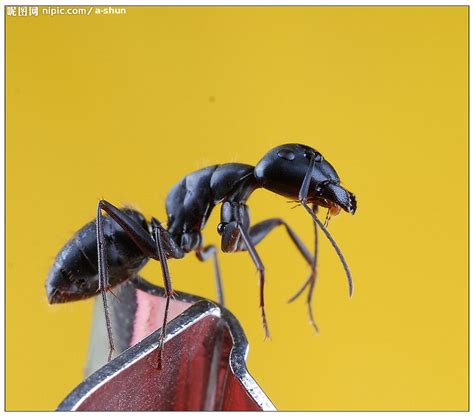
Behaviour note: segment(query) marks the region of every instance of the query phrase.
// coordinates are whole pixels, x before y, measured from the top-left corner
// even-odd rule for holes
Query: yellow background
[[[322,334],[314,336],[303,299],[289,305],[285,303],[305,279],[309,270],[282,230],[275,231],[257,248],[268,269],[267,309],[273,340],[264,343],[258,304],[258,279],[248,253],[221,255],[228,307],[239,318],[250,341],[249,370],[280,410],[378,410],[467,409],[467,7],[224,7],[127,7],[125,16],[7,17],[7,295],[7,409],[12,410],[53,409],[81,379],[88,343],[92,300],[49,307],[43,285],[56,253],[74,232],[94,217],[97,200],[102,197],[116,204],[131,203],[148,215],[165,220],[164,199],[169,189],[187,173],[210,164],[234,161],[255,164],[270,147],[295,140],[315,147],[336,167],[345,185],[357,195],[359,208],[355,216],[340,214],[329,226],[354,271],[355,295],[349,300],[343,270],[327,240],[321,240],[320,275],[314,306]],[[261,190],[249,199],[253,221],[281,215],[312,245],[312,224],[302,208],[292,210],[283,198]],[[170,263],[176,289],[214,298],[212,263],[200,264],[194,256]],[[216,227],[220,211],[215,209],[204,234],[207,242],[219,243]],[[148,265],[143,274],[155,284],[161,283],[159,264]]]

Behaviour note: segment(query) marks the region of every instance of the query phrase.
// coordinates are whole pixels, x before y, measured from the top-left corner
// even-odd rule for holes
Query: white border
[[[437,6],[471,6],[474,2],[470,1],[367,1],[327,1],[323,2],[313,1],[304,1],[300,0],[295,2],[285,1],[244,1],[240,0],[228,1],[162,1],[138,0],[135,4],[131,1],[117,0],[88,1],[83,3],[77,0],[65,0],[51,4],[43,1],[33,0],[19,2],[10,0],[4,0],[2,6],[14,5],[53,6],[74,6],[83,7],[89,5],[95,6],[100,5],[135,6],[165,5],[174,6],[184,5],[235,6],[269,6],[273,5],[286,6],[312,5],[319,6]],[[0,368],[4,376],[0,381],[1,399],[0,412],[5,409],[4,387],[5,375],[5,339],[5,332],[1,332],[0,345],[2,359]],[[0,33],[3,52],[0,56],[0,64],[2,79],[4,79],[4,58],[5,8],[1,6],[0,11],[1,28]],[[2,189],[2,196],[5,197],[5,180],[4,176],[5,164],[4,146],[0,148],[2,165],[0,182]],[[0,243],[1,263],[5,272],[4,239]],[[5,323],[4,311],[5,307],[3,293],[1,298],[0,320]],[[3,132],[5,126],[4,99],[0,105],[2,109],[1,125]],[[333,417],[342,414],[341,412],[319,412],[318,415],[329,416]],[[472,172],[470,170],[469,187],[470,196],[473,190]],[[0,221],[0,231],[5,237],[5,223]],[[471,56],[472,44],[472,34],[470,30],[469,41],[469,52]],[[5,220],[4,204],[0,204],[0,213]],[[470,204],[469,216],[472,221],[474,207]],[[414,412],[403,412],[403,416],[419,415]],[[472,146],[469,150],[470,161],[474,160]],[[173,412],[163,412],[159,415],[176,416]],[[241,412],[233,412],[233,416],[242,416],[248,414]],[[5,98],[5,86],[2,81],[1,90]],[[19,416],[30,414],[26,412],[14,412]],[[470,263],[472,258],[472,246],[470,246],[469,255]],[[470,325],[473,325],[472,312],[470,308]],[[351,415],[358,415],[366,412],[351,412]],[[472,222],[470,221],[469,237],[471,236]],[[472,376],[472,361],[470,361],[470,376]],[[132,416],[132,413],[121,413],[121,415]],[[382,414],[382,412],[373,412],[369,415]],[[470,286],[470,299],[472,299],[472,286]],[[469,384],[470,388],[470,399],[472,391],[472,384]],[[470,83],[469,92],[471,97],[472,88]],[[471,122],[471,114],[469,110],[469,125]],[[469,10],[469,21],[471,17],[471,10]],[[54,414],[48,412],[41,415]],[[422,415],[434,414],[426,412]],[[470,66],[470,79],[472,74]],[[390,412],[391,416],[395,412]]]

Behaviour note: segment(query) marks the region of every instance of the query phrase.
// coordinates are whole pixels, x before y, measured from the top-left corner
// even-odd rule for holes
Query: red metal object
[[[161,331],[156,329],[161,323],[164,306],[163,289],[152,285],[139,277],[122,285],[117,293],[117,298],[109,297],[116,345],[120,354],[110,362],[102,366],[106,361],[108,345],[106,340],[102,306],[100,300],[96,304],[91,339],[91,344],[87,370],[91,375],[73,391],[57,408],[61,411],[108,411],[209,410],[275,410],[274,406],[247,371],[245,360],[248,350],[247,340],[237,320],[228,310],[207,300],[179,292],[170,305],[171,320],[168,326],[164,350],[163,369],[159,371],[151,365],[156,363],[158,342]]]

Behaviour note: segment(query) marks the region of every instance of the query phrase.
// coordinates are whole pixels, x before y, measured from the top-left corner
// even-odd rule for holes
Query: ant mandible
[[[221,221],[216,229],[222,238],[221,247],[223,252],[248,251],[259,273],[261,314],[266,339],[270,335],[265,312],[264,296],[265,268],[255,247],[263,239],[277,226],[284,226],[290,238],[311,268],[309,277],[301,288],[289,301],[295,300],[308,286],[308,309],[311,323],[318,332],[311,306],[311,301],[316,281],[317,241],[317,227],[321,229],[334,248],[345,270],[349,285],[349,293],[352,294],[352,280],[350,271],[342,253],[326,228],[330,216],[338,214],[341,209],[352,214],[356,211],[356,197],[340,185],[340,179],[332,165],[315,149],[301,144],[284,144],[270,150],[256,166],[238,163],[228,163],[206,167],[187,175],[171,189],[166,198],[167,226],[166,230],[155,217],[149,224],[141,213],[130,208],[119,209],[105,200],[99,200],[96,219],[80,229],[59,253],[47,278],[46,287],[49,303],[63,303],[92,297],[101,291],[104,307],[109,345],[109,361],[114,350],[112,331],[108,312],[106,292],[117,285],[135,276],[150,258],[160,261],[164,283],[166,302],[163,322],[159,345],[160,353],[158,369],[161,364],[169,305],[173,290],[167,263],[168,258],[180,259],[193,250],[201,262],[213,257],[219,303],[225,304],[216,247],[212,245],[204,246],[201,233],[214,207],[221,202]],[[315,237],[315,251],[313,256],[286,222],[278,217],[250,225],[249,209],[245,202],[257,188],[263,188],[291,199],[304,207],[314,221]],[[328,213],[324,225],[316,215],[318,206],[328,208]],[[108,215],[103,217],[102,210]]]

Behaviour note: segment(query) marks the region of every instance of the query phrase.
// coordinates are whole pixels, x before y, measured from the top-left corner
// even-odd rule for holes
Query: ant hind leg
[[[101,292],[105,316],[107,333],[109,342],[109,351],[108,360],[109,362],[115,349],[113,339],[112,328],[109,314],[107,298],[107,291],[109,291],[109,284],[106,254],[106,242],[104,234],[103,217],[102,210],[106,212],[130,237],[145,256],[156,258],[155,252],[154,241],[146,232],[141,225],[137,224],[134,220],[122,211],[110,203],[105,200],[100,200],[97,207],[96,220],[96,231],[97,241],[98,263],[99,291]]]
[[[170,301],[173,296],[174,291],[173,291],[171,279],[168,267],[166,254],[163,245],[162,233],[168,233],[162,229],[158,221],[153,217],[151,222],[153,235],[156,244],[156,248],[159,260],[161,266],[164,283],[166,302],[161,331],[158,348],[158,358],[156,368],[160,370],[162,369],[163,358],[164,354],[164,343],[166,335],[166,330]]]
[[[196,255],[198,259],[202,262],[207,261],[212,255],[214,267],[215,279],[217,294],[217,300],[220,305],[225,305],[224,300],[224,294],[222,280],[218,258],[217,253],[217,247],[213,245],[209,245],[196,250]]]

